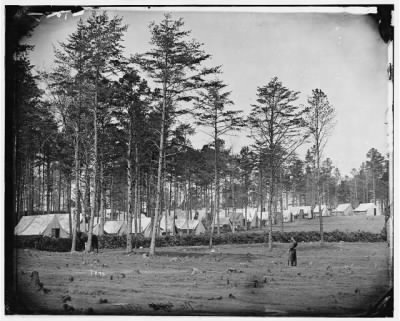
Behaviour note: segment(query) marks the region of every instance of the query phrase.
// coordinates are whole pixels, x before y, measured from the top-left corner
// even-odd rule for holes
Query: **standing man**
[[[291,241],[292,241],[291,245],[288,251],[289,251],[288,260],[288,265],[293,266],[297,266],[297,255],[296,251],[297,243],[293,237],[291,237]]]

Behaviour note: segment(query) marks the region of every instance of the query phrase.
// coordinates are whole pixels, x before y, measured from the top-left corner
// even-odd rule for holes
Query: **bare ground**
[[[32,250],[17,250],[17,281],[19,307],[22,314],[105,314],[144,315],[149,314],[172,315],[263,315],[320,316],[352,316],[361,315],[385,293],[390,286],[388,267],[388,249],[386,243],[327,243],[322,247],[317,243],[300,243],[298,247],[298,267],[287,267],[287,244],[275,244],[271,253],[265,244],[218,246],[213,253],[206,247],[179,247],[158,249],[157,256],[150,258],[146,256],[147,248],[128,255],[122,250],[102,250],[97,254],[43,252]],[[40,283],[31,276],[33,271],[38,271]]]
[[[323,230],[326,232],[331,232],[335,230],[339,230],[343,232],[354,232],[361,231],[380,234],[385,224],[385,217],[383,216],[350,215],[352,216],[333,216],[323,217]],[[284,223],[284,232],[303,231],[320,231],[320,226],[319,217],[311,219],[299,219],[292,222]],[[280,231],[280,225],[273,225],[273,230]]]

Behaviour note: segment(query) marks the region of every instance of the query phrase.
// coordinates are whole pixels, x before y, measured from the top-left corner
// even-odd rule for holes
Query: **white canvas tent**
[[[69,221],[69,214],[56,214],[59,221],[61,225],[64,230],[68,231],[68,235],[70,230]],[[81,231],[85,231],[85,226],[86,224],[84,222],[83,215],[81,215],[80,218],[80,229]],[[72,223],[72,228],[74,231],[75,225],[74,215],[72,215],[71,213],[71,218],[72,220],[71,225]]]
[[[247,219],[249,223],[250,221],[250,226],[251,228],[260,227],[261,216],[260,213],[259,208],[248,208]],[[263,211],[262,214],[262,219],[264,222],[265,223],[268,219],[268,213],[267,211]]]
[[[93,234],[96,235],[100,235],[100,224],[101,223],[97,224],[93,227]]]
[[[127,223],[124,221],[106,221],[104,224],[104,232],[107,234],[112,234],[123,235],[127,233]]]
[[[175,209],[176,220],[177,219],[185,219],[186,217],[186,212],[184,210],[180,209],[176,208],[178,209]],[[174,211],[172,210],[170,212],[171,214],[171,218],[173,214],[174,216]]]
[[[162,234],[166,234],[165,233],[169,234],[173,234],[174,228],[176,232],[176,223],[177,219],[176,219],[175,220],[175,227],[174,224],[174,220],[173,215],[167,217],[167,230],[165,230],[166,228],[165,223],[166,225],[166,216],[164,215],[161,220],[160,223],[160,230]],[[178,219],[179,220],[184,220],[182,219]]]
[[[178,231],[184,234],[190,234],[199,235],[205,233],[205,228],[201,222],[200,220],[179,220],[174,223],[176,223],[176,227]]]
[[[105,209],[105,215],[106,219],[110,220],[111,218],[112,220],[112,212],[110,208],[106,208],[108,209]]]
[[[198,212],[198,216],[197,219],[201,221],[203,218],[206,219],[207,219],[206,210],[205,208],[200,208],[202,209],[198,209],[194,211],[194,213]],[[210,210],[212,209],[208,208],[209,213],[212,211]]]
[[[147,237],[150,236],[151,228],[151,218],[146,216],[143,214],[141,214],[140,219],[140,225],[139,223],[139,219],[138,217],[137,223],[137,227],[138,233],[140,233]],[[133,218],[132,223],[132,233],[135,233],[135,222]],[[126,225],[126,230],[125,234],[127,233],[127,229],[128,225]]]
[[[151,218],[146,216],[142,214],[141,213],[140,232],[146,237],[151,237],[151,233],[152,229],[151,224]],[[134,225],[134,222],[133,223]]]
[[[231,213],[229,217],[229,218],[231,222],[232,226],[237,227],[239,226],[240,227],[244,226],[244,221],[245,219],[242,213],[241,212],[237,212],[235,213]]]
[[[311,206],[300,206],[299,209],[299,214],[301,215],[303,212],[303,218],[306,218],[311,219],[312,217]]]
[[[284,210],[284,222],[285,220],[288,222],[295,220],[293,219],[301,218],[305,218],[312,219],[311,206],[289,206],[287,210]]]
[[[221,229],[225,229],[229,231],[232,231],[232,228],[231,223],[228,217],[222,216],[220,216],[219,219],[219,228]],[[215,217],[214,220],[215,228],[217,228],[218,224],[217,217]]]
[[[18,223],[14,230],[14,234],[17,235],[22,235],[22,233],[32,222],[35,218],[35,216],[23,216]]]
[[[300,213],[300,207],[298,206],[290,206],[289,205],[288,210],[293,216],[297,217]]]
[[[253,228],[260,227],[260,220],[257,214],[253,215],[253,216],[250,223],[250,228]]]
[[[250,221],[250,226],[251,228],[260,227],[261,223],[261,216],[259,212],[256,212],[253,216],[251,222]],[[268,212],[262,212],[262,220],[264,224],[268,224]]]
[[[64,229],[58,218],[59,214],[49,214],[47,215],[37,215],[33,216],[32,215],[33,219],[21,219],[21,225],[19,224],[15,227],[15,231],[14,231],[16,235],[27,236],[39,235],[46,236],[53,236],[53,230],[58,230],[58,237],[63,238],[69,238],[69,229]]]
[[[294,221],[293,220],[293,215],[289,209],[287,209],[283,211],[283,218],[285,223],[290,222]]]
[[[324,217],[325,216],[329,216],[329,211],[327,205],[321,205],[322,216]],[[320,213],[319,212],[319,205],[316,205],[314,209],[314,215],[319,217]]]
[[[250,212],[250,208],[247,208],[247,212],[246,213],[246,209],[244,208],[241,213],[242,213],[244,221],[245,220],[247,219],[247,222],[250,222],[249,216],[250,216],[249,210]],[[246,222],[245,223],[246,225]]]
[[[257,208],[253,208],[249,207],[247,210],[247,221],[250,222],[252,221],[257,212]]]
[[[357,215],[363,215],[372,216],[379,215],[378,212],[378,210],[374,203],[362,203],[352,212]]]
[[[109,234],[126,235],[128,231],[128,227],[127,222],[123,221],[117,221],[111,220],[104,222],[104,233]],[[140,232],[139,229],[139,219],[137,225],[138,231],[146,237],[150,237],[151,227],[151,218],[145,216],[145,215],[141,214],[140,223]],[[95,224],[93,231],[94,234],[99,235],[100,224]],[[132,233],[136,232],[135,231],[135,223],[132,219]]]
[[[334,211],[334,215],[339,216],[346,216],[353,215],[353,209],[351,204],[349,203],[345,203],[343,204],[339,204]]]

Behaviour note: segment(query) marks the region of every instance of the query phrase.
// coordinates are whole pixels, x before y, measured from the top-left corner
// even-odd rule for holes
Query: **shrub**
[[[35,245],[41,237],[42,236],[16,236],[15,239],[15,246],[18,248],[35,248]]]
[[[72,240],[68,238],[56,238],[46,237],[47,236],[40,238],[36,244],[36,249],[41,250],[48,251],[63,252],[67,252],[71,250],[72,244]]]
[[[386,240],[387,238],[387,231],[386,224],[382,229],[380,235],[382,239]]]
[[[34,248],[39,250],[64,252],[65,251],[70,251],[72,242],[70,239],[57,239],[48,237],[36,236],[17,236],[15,245],[19,248]],[[221,233],[219,236],[215,234],[213,238],[213,245],[232,244],[245,244],[264,243],[268,242],[268,233],[253,232],[249,231],[248,232],[232,233]],[[337,230],[329,232],[324,232],[324,240],[327,242],[337,242],[341,241],[350,242],[382,242],[386,241],[386,237],[385,233],[376,234],[367,232],[350,232],[348,233]],[[209,244],[209,233],[201,235],[180,235],[172,236],[172,235],[156,237],[156,247],[183,246],[205,246]],[[316,231],[305,232],[301,231],[297,232],[286,232],[274,231],[272,236],[273,242],[290,242],[291,237],[295,238],[297,242],[316,242],[320,240],[320,233]],[[99,248],[115,249],[126,248],[126,236],[112,235],[104,235],[99,237]],[[133,234],[132,239],[132,247],[138,247],[149,248],[151,239],[138,235],[136,238]],[[83,250],[85,245],[77,242],[77,250]]]
[[[71,250],[72,240],[68,238],[55,238],[44,236],[17,236],[16,239],[16,248],[31,248],[44,251],[67,252]]]

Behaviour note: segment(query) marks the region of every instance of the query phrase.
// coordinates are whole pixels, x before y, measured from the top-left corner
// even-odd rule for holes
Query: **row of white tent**
[[[26,236],[40,235],[45,236],[54,236],[62,238],[66,238],[70,237],[70,221],[69,214],[48,214],[42,215],[23,216],[13,231],[15,235]],[[185,233],[201,234],[205,232],[205,228],[200,220],[189,220],[177,219],[175,222],[175,231]],[[128,233],[128,225],[126,221],[118,220],[109,220],[104,222],[104,230],[105,234],[123,235]],[[142,214],[137,226],[138,232],[142,234],[146,237],[150,237],[152,229],[151,224],[151,218]],[[173,219],[169,218],[167,221],[167,232],[172,234],[174,228],[173,225]],[[160,222],[160,232],[165,234],[166,223],[165,215]],[[100,224],[96,224],[93,229],[93,234],[100,235]],[[84,223],[82,218],[80,227],[81,231],[85,231],[88,225]],[[135,231],[134,221],[132,221],[132,231]],[[75,222],[71,222],[73,227]]]
[[[361,203],[358,207],[354,209],[350,203],[346,203],[342,204],[339,204],[335,209],[331,210],[328,209],[327,205],[321,205],[322,216],[340,216],[361,215],[372,216],[381,215],[379,208],[373,203]],[[297,218],[298,216],[302,216],[302,218],[312,218],[311,206],[301,206],[297,207],[290,207],[286,210],[284,210],[284,218],[286,221],[290,221],[292,217]],[[318,204],[313,211],[313,215],[319,217],[320,213]]]
[[[346,203],[342,204],[339,204],[336,208],[331,211],[333,216],[340,216],[361,215],[372,216],[381,215],[381,213],[380,208],[373,203],[360,203],[359,206],[354,209],[350,203]],[[325,207],[328,212],[329,212],[326,206]]]
[[[55,236],[65,238],[70,236],[69,214],[48,214],[46,215],[23,216],[15,228],[14,235],[32,235]],[[160,232],[172,234],[175,228],[175,232],[179,233],[200,235],[205,232],[205,228],[201,221],[205,216],[205,209],[197,211],[196,220],[187,220],[184,211],[176,213],[175,226],[174,223],[173,215],[167,216],[164,214],[160,222]],[[373,216],[381,214],[378,207],[372,203],[362,203],[354,210],[350,203],[337,205],[337,208],[330,212],[326,205],[321,206],[322,217],[332,215],[338,216],[361,215]],[[215,219],[214,224],[221,228],[225,227],[229,230],[233,230],[238,226],[244,226],[246,219],[244,210],[239,209],[234,213],[230,213],[228,218],[224,211],[219,212],[219,217]],[[298,217],[307,218],[312,218],[311,206],[300,206],[294,207],[290,206],[288,209],[283,211],[284,221],[288,222]],[[122,220],[109,220],[104,222],[104,232],[107,234],[116,234],[120,235],[127,234],[128,230],[127,222]],[[268,212],[261,212],[256,208],[247,208],[247,221],[251,228],[260,226],[261,221],[268,220]],[[138,232],[142,234],[146,237],[150,236],[152,229],[151,222],[151,218],[141,214],[140,221],[137,226]],[[99,234],[101,225],[97,224],[94,227],[94,234]],[[86,230],[86,225],[81,217],[80,227],[82,231]],[[319,216],[319,210],[317,206],[313,212],[314,216]],[[134,220],[132,223],[132,231],[135,231]],[[75,226],[74,221],[71,226]]]

